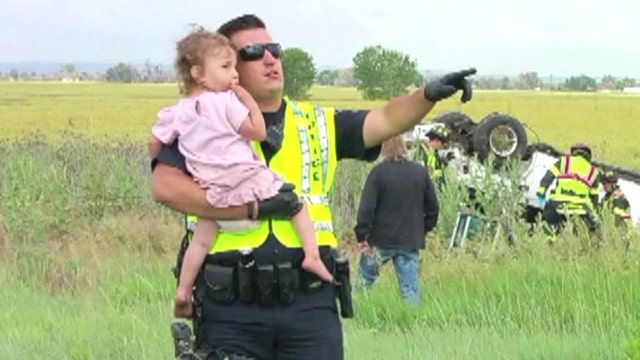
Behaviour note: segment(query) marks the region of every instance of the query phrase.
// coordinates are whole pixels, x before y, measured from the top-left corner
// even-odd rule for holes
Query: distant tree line
[[[314,84],[357,88],[365,99],[387,99],[407,92],[409,88],[420,86],[441,75],[432,71],[419,71],[417,65],[417,61],[401,51],[376,45],[365,47],[352,58],[352,64],[349,68],[317,71],[312,55],[300,48],[288,48],[283,51],[282,61],[285,77],[285,95],[298,99],[307,98],[310,88]],[[474,87],[481,89],[526,90],[590,91],[618,91],[628,87],[640,86],[640,81],[629,77],[618,78],[611,75],[604,76],[600,79],[581,74],[561,79],[542,77],[535,71],[527,71],[514,76],[488,76],[480,74],[472,78]],[[173,69],[167,69],[161,65],[148,61],[140,67],[130,63],[119,62],[101,73],[96,72],[90,73],[78,71],[73,63],[63,64],[57,73],[45,75],[23,72],[13,69],[7,73],[0,73],[0,79],[25,80],[99,81],[128,83],[149,82],[154,83],[175,82]]]
[[[24,80],[22,81],[37,80],[68,81],[100,81],[129,83],[138,82],[150,82],[159,83],[176,81],[173,72],[166,69],[161,65],[147,61],[141,66],[136,66],[130,63],[120,62],[109,68],[103,72],[87,72],[79,71],[73,63],[68,63],[61,65],[58,71],[45,74],[40,74],[33,72],[20,71],[16,69],[12,69],[7,73],[0,73],[0,80]]]

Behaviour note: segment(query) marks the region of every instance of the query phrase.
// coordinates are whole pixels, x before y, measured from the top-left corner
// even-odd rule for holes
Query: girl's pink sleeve
[[[228,91],[226,110],[226,114],[227,120],[231,125],[237,133],[242,124],[249,114],[249,110],[239,99],[233,91]]]
[[[170,144],[178,137],[178,133],[175,120],[175,116],[173,106],[162,109],[158,113],[158,119],[152,127],[152,134],[160,141],[165,144]]]

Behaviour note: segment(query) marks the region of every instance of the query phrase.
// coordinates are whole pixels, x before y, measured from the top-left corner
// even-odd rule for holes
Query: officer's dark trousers
[[[337,308],[334,286],[325,283],[316,293],[308,294],[298,289],[296,301],[289,305],[278,304],[272,307],[264,307],[257,304],[245,304],[237,301],[231,304],[214,303],[205,297],[202,307],[202,324],[201,335],[207,345],[224,351],[262,359],[275,359],[279,360],[294,359],[343,360],[343,344],[341,324]],[[200,283],[195,286],[204,286]]]

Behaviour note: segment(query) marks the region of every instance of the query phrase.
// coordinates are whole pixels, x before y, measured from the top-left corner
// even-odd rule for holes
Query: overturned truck
[[[503,181],[498,174],[499,169],[510,160],[518,160],[519,186],[522,192],[519,205],[523,208],[522,218],[529,223],[535,223],[542,211],[537,199],[536,192],[541,179],[549,168],[562,156],[568,154],[545,142],[530,142],[524,123],[509,114],[494,112],[487,115],[478,122],[461,112],[440,113],[432,122],[418,125],[402,136],[411,149],[418,141],[427,139],[427,134],[433,126],[446,126],[450,134],[449,142],[439,151],[439,155],[445,162],[447,170],[468,187],[477,192],[482,190],[474,179],[483,178],[488,174],[493,176],[496,182]],[[618,184],[630,202],[633,225],[637,226],[640,222],[640,172],[595,160],[591,162],[603,171],[615,171],[619,177]],[[603,189],[600,196],[604,195]]]

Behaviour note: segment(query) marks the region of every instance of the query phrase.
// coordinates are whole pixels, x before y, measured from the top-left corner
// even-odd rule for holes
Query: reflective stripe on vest
[[[549,197],[550,200],[579,204],[586,204],[591,205],[590,195],[597,193],[598,189],[592,185],[598,173],[596,168],[591,165],[586,159],[578,156],[565,156],[561,159],[560,170],[557,176],[557,185],[552,191]]]
[[[629,209],[624,209],[620,207],[614,207],[613,210],[613,214],[619,216],[624,219],[627,220],[631,219],[631,214]]]
[[[284,178],[286,182],[293,183],[296,187],[295,191],[307,204],[306,208],[314,224],[317,245],[336,247],[339,243],[333,232],[333,223],[328,194],[333,183],[337,162],[335,135],[334,108],[320,108],[304,102],[293,102],[286,99],[287,106],[285,115],[282,146],[269,162],[270,169]],[[257,248],[267,239],[270,229],[279,241],[285,246],[291,248],[301,248],[301,242],[290,220],[263,220],[257,228],[244,232],[219,232],[210,253],[246,248]],[[257,155],[264,161],[265,157],[258,142],[253,141],[252,146]],[[185,218],[188,224],[197,221],[197,217],[190,215]]]
[[[622,191],[618,188],[616,188],[613,193],[607,204],[610,209],[612,209],[613,214],[620,217],[625,220],[630,220],[631,216],[630,207],[623,208],[620,203],[616,203],[616,200],[624,199],[624,195]]]

